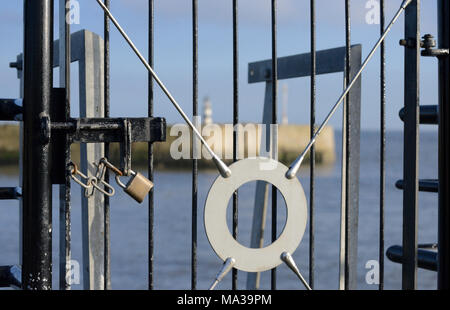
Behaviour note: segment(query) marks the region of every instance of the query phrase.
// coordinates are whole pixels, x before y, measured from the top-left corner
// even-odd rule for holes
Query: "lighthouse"
[[[213,123],[212,114],[212,107],[211,102],[209,97],[205,97],[203,101],[203,125],[209,125]]]

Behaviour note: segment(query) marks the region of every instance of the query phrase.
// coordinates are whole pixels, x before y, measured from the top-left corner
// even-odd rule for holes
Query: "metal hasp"
[[[130,123],[130,127],[131,143],[136,142],[164,142],[166,138],[166,123],[164,118],[154,117],[156,118],[87,118],[71,119],[67,122],[52,122],[50,125],[52,132],[65,132],[68,138],[71,143],[103,143],[107,142],[111,143],[124,141],[122,133],[124,129],[124,120]]]
[[[402,289],[417,289],[417,267],[418,197],[419,184],[418,179],[419,131],[419,81],[420,47],[421,43],[420,30],[420,0],[413,0],[408,6],[405,11],[405,40],[414,43],[405,46],[404,97],[404,141],[403,192],[403,244]]]
[[[53,80],[52,60],[53,48],[53,0],[25,0],[24,5],[24,133],[23,160],[23,227],[22,277],[23,289],[30,290],[47,290],[52,288],[52,190],[50,174],[50,141],[42,138],[42,117],[50,116],[50,108]]]
[[[345,193],[341,193],[347,207],[347,223],[346,232],[348,236],[348,240],[346,268],[348,269],[348,289],[356,289],[357,259],[357,242],[359,199],[359,178],[360,156],[360,123],[361,89],[361,79],[357,79],[349,94],[348,119],[347,148],[348,164],[343,172],[344,188]],[[311,53],[296,55],[278,58],[278,80],[311,76]],[[316,75],[345,72],[346,47],[340,47],[326,50],[317,51],[316,58]],[[272,60],[266,60],[248,64],[248,83],[267,82],[266,96],[270,93],[271,80]],[[354,77],[360,68],[362,60],[362,45],[353,45],[351,49],[350,70],[350,77]],[[254,205],[259,209],[264,207],[264,192],[263,187]],[[261,223],[264,212],[255,208],[253,221]],[[254,227],[252,231],[252,240],[261,240],[261,230]],[[266,185],[256,185],[262,187]]]
[[[439,58],[439,156],[439,195],[438,202],[439,206],[438,217],[438,289],[450,289],[450,192],[450,96],[449,92],[450,84],[450,61],[448,56]],[[450,45],[450,3],[446,0],[438,0],[438,33],[439,49],[449,49]]]

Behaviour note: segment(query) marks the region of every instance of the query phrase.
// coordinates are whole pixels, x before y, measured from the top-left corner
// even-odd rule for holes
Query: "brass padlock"
[[[120,176],[116,174],[116,180],[120,187],[124,188],[124,191],[137,201],[137,202],[141,204],[154,185],[150,180],[140,173],[137,173],[131,170],[131,177],[125,186],[120,180]]]

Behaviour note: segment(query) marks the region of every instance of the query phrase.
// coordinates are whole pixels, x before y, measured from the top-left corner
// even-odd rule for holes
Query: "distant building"
[[[212,114],[212,107],[211,102],[209,97],[205,97],[203,101],[203,125],[208,125],[213,123]]]

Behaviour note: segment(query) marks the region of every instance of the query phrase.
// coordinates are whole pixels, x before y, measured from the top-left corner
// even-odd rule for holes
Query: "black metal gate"
[[[71,43],[70,26],[67,22],[59,38],[64,43],[59,55],[66,60],[60,64],[63,81],[61,89],[53,88],[53,59],[54,55],[53,34],[53,0],[24,0],[25,35],[23,63],[15,63],[16,67],[23,66],[24,82],[23,109],[15,105],[15,100],[0,100],[0,120],[22,120],[17,115],[23,114],[23,181],[21,197],[23,206],[22,289],[52,289],[52,184],[60,184],[60,224],[60,289],[71,289],[66,277],[71,254],[71,191],[70,144],[75,143],[105,143],[105,158],[109,157],[109,143],[121,142],[121,171],[130,169],[131,142],[148,142],[148,177],[154,183],[153,150],[153,143],[165,140],[166,120],[154,116],[154,75],[148,74],[148,116],[140,118],[110,118],[110,16],[104,14],[104,118],[70,118]],[[450,10],[449,1],[439,0],[439,48],[434,48],[435,42],[428,35],[421,39],[420,26],[420,0],[405,1],[405,38],[400,43],[405,47],[405,106],[400,114],[404,122],[404,176],[397,186],[403,190],[403,246],[389,248],[386,255],[394,261],[402,263],[402,288],[414,290],[417,286],[417,268],[426,268],[438,271],[438,288],[449,288],[450,272],[449,242],[450,237],[449,194],[450,190],[449,151],[450,139],[449,86],[449,62],[448,58]],[[344,122],[343,189],[345,215],[343,289],[356,289],[359,165],[360,103],[350,95],[344,101]],[[381,42],[380,77],[380,144],[380,201],[379,236],[380,290],[384,287],[384,267],[385,247],[384,240],[386,112],[385,47]],[[439,236],[437,253],[418,246],[418,211],[417,195],[421,190],[439,192]],[[439,125],[439,180],[418,180],[419,123],[431,123]],[[420,55],[437,57],[439,61],[439,106],[419,106]],[[310,33],[309,74],[311,79],[310,118],[310,132],[312,137],[316,132],[316,75],[321,74],[318,52],[316,48],[316,0],[310,0]],[[272,124],[277,124],[278,81],[280,77],[280,60],[277,54],[277,0],[271,0],[271,25],[272,59],[265,80],[272,81]],[[230,7],[233,17],[233,50],[230,56],[233,60],[233,125],[239,124],[239,49],[238,0],[231,0]],[[192,159],[191,289],[197,289],[197,265],[198,159]],[[314,289],[315,229],[315,149],[312,145],[310,160],[309,224],[309,285]],[[192,116],[198,116],[198,62],[198,0],[192,0],[193,83]],[[345,64],[346,86],[350,85],[358,68],[351,67],[352,52],[350,0],[345,0]],[[148,289],[154,289],[154,198],[151,190],[148,202]],[[109,196],[105,194],[104,221],[104,289],[110,289],[110,251]],[[152,68],[154,63],[154,0],[148,0],[148,63]],[[272,186],[272,242],[277,239],[277,188]],[[238,191],[233,194],[233,237],[238,237]],[[1,267],[0,272],[0,283],[5,286],[14,285],[11,268]],[[0,199],[16,199],[19,195],[17,189],[0,189]],[[385,31],[385,0],[380,0],[380,35]],[[233,132],[233,161],[237,161],[237,133]],[[277,272],[273,268],[271,278],[271,289],[277,289]],[[232,269],[232,288],[237,289],[238,270]],[[104,5],[109,9],[110,1],[104,0]],[[106,170],[105,181],[109,181],[109,174]],[[64,154],[63,158],[55,154]]]

